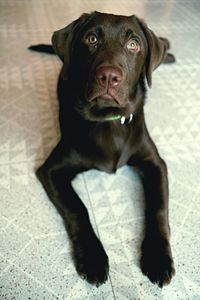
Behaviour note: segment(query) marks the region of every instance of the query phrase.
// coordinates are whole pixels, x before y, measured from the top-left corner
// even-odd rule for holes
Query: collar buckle
[[[130,124],[133,118],[133,114],[131,113],[129,117],[130,118],[125,119],[127,118],[124,116],[121,117],[120,122],[122,125],[129,124]]]

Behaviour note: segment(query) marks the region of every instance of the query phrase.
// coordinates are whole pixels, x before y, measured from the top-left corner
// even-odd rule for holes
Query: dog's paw
[[[174,63],[176,60],[174,55],[170,53],[167,53],[167,54],[165,58],[163,63],[166,64]]]
[[[142,271],[153,283],[157,283],[161,288],[165,285],[169,284],[172,278],[175,274],[175,270],[169,242],[167,240],[160,238],[153,239],[149,238],[147,238],[143,241],[142,248],[142,252],[141,265]]]
[[[90,283],[96,285],[97,287],[104,283],[107,279],[109,270],[108,257],[101,243],[94,234],[92,238],[87,238],[83,241],[77,241],[74,243],[73,254],[74,261],[76,269],[79,275]]]

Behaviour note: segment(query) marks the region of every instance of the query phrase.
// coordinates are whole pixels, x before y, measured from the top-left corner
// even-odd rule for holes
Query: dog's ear
[[[56,53],[63,62],[63,66],[61,72],[61,77],[66,80],[68,77],[70,63],[72,43],[75,35],[76,35],[78,31],[88,18],[91,15],[86,13],[81,15],[78,19],[74,21],[64,28],[54,32],[52,38],[52,42],[53,48]]]
[[[147,42],[147,52],[146,59],[144,67],[144,74],[146,77],[149,88],[152,84],[152,73],[163,61],[164,63],[167,56],[167,49],[168,51],[170,45],[167,39],[157,37],[153,32],[153,31],[149,29],[145,22],[142,20],[137,18],[140,26],[143,32]]]

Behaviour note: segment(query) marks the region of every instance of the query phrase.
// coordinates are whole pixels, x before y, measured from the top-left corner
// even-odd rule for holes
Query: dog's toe
[[[170,245],[169,245],[168,241],[164,241],[160,239],[156,240],[158,241],[154,241],[147,239],[149,240],[144,240],[142,247],[142,252],[141,267],[142,271],[153,283],[157,283],[160,288],[161,286],[161,288],[165,285],[169,284],[172,278],[175,274],[175,270],[173,260],[171,253]]]
[[[96,285],[97,287],[106,282],[108,275],[109,270],[108,257],[100,241],[95,237],[90,240],[87,240],[87,242],[81,243],[80,242],[76,243],[75,244],[73,256],[77,272],[81,277],[82,278],[86,280],[90,283]]]

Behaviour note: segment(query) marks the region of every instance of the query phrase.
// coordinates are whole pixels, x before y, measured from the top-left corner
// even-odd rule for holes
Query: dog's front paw
[[[97,287],[102,284],[107,280],[109,268],[108,257],[101,243],[94,234],[91,238],[85,237],[84,241],[77,240],[74,244],[73,252],[73,256],[75,264],[76,269],[79,275],[90,283],[96,285]]]
[[[149,238],[149,237],[144,239],[142,246],[142,253],[141,264],[142,272],[154,283],[158,283],[159,287],[163,287],[163,285],[169,284],[171,280],[171,279],[175,274],[175,272],[173,260],[171,252],[170,244],[169,244],[168,240],[160,238]]]

